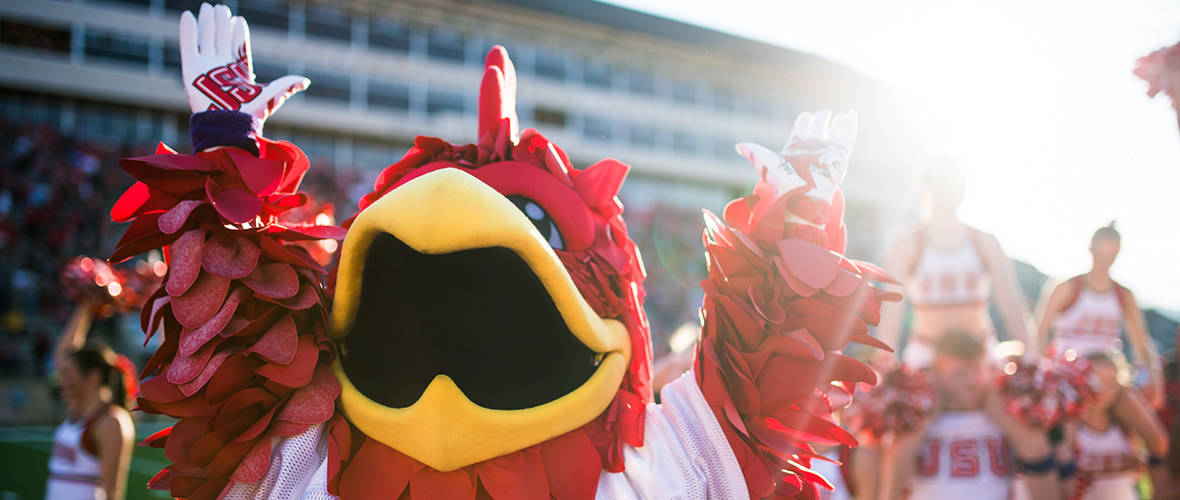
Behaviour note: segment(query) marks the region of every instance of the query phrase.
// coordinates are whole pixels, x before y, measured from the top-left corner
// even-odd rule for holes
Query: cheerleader
[[[1120,249],[1121,236],[1112,224],[1099,229],[1093,234],[1090,249],[1094,264],[1089,272],[1055,286],[1041,308],[1038,321],[1040,338],[1049,341],[1051,357],[1068,359],[1091,356],[1096,354],[1117,357],[1122,355],[1121,327],[1125,328],[1132,348],[1148,373],[1150,381],[1142,393],[1130,388],[1122,388],[1112,402],[1112,412],[1119,423],[1143,438],[1151,458],[1153,481],[1161,485],[1166,475],[1163,465],[1169,446],[1166,431],[1152,407],[1162,406],[1164,396],[1162,371],[1158,354],[1147,332],[1145,321],[1132,292],[1111,279],[1109,272]]]
[[[1091,370],[1100,386],[1096,400],[1075,430],[1074,441],[1077,451],[1075,490],[1073,497],[1082,500],[1138,500],[1138,493],[1135,487],[1141,463],[1126,431],[1115,422],[1111,414],[1111,409],[1118,397],[1121,387],[1118,381],[1118,368],[1111,358],[1103,354],[1089,355]]]
[[[966,185],[966,174],[962,166],[950,155],[941,155],[932,160],[922,180],[923,219],[919,227],[897,239],[889,247],[885,260],[886,271],[906,285],[905,301],[913,307],[911,334],[902,353],[902,360],[911,367],[924,368],[929,366],[933,358],[933,347],[942,332],[964,331],[993,345],[995,336],[988,310],[989,299],[994,299],[1009,332],[1025,345],[1025,352],[1035,356],[1039,352],[1032,336],[1031,316],[1017,282],[1013,265],[1003,252],[996,238],[966,225],[958,219],[957,213]],[[878,337],[891,346],[898,347],[906,305],[902,301],[883,305]],[[889,367],[894,364],[893,357],[884,352],[880,362]]]
[[[91,306],[84,302],[77,307],[58,340],[54,355],[62,399],[67,409],[67,420],[58,427],[54,435],[53,451],[48,466],[49,473],[45,499],[50,500],[122,500],[124,495],[134,436],[134,426],[127,410],[128,380],[135,380],[129,362],[104,346],[83,346],[91,323]]]
[[[941,410],[915,431],[897,438],[883,453],[882,484],[878,496],[882,500],[910,499],[1007,500],[1012,494],[1016,460],[1021,462],[1035,498],[1054,499],[1058,494],[1055,453],[1045,432],[1023,424],[1005,412],[992,383],[992,371],[985,344],[973,333],[951,332],[940,336],[936,344],[931,370],[939,386]]]

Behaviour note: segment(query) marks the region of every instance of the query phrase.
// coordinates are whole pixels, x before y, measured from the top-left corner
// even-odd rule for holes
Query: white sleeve
[[[597,492],[597,499],[673,498],[688,499],[749,499],[743,475],[728,442],[695,382],[695,376],[690,372],[662,389],[662,405],[649,404],[646,412],[644,447],[624,449],[626,470],[620,474],[602,472]],[[322,435],[322,425],[317,425],[297,436],[280,439],[273,448],[271,464],[263,478],[252,484],[235,483],[225,498],[229,500],[302,498],[306,500],[337,499],[327,492],[326,435]]]
[[[749,495],[743,474],[723,432],[695,382],[695,375],[692,371],[664,387],[661,393],[662,405],[649,404],[646,411],[644,446],[639,448],[625,447],[625,470],[619,473],[602,472],[596,498],[603,499],[674,498],[683,499],[748,499]]]
[[[301,498],[305,500],[337,500],[327,490],[327,435],[323,432],[323,424],[316,424],[299,435],[282,438],[274,438],[270,465],[264,476],[254,483],[234,483],[229,492],[224,496],[226,500],[281,500]]]

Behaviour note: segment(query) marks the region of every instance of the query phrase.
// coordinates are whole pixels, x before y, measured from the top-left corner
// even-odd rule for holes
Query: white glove
[[[264,85],[257,84],[253,73],[248,24],[241,16],[232,16],[229,8],[224,5],[213,6],[203,2],[197,19],[188,10],[182,14],[180,24],[180,50],[185,91],[193,113],[215,110],[233,110],[251,115],[261,123],[275,111],[290,96],[307,88],[311,81],[301,76],[288,75]]]
[[[854,111],[838,115],[833,122],[831,111],[821,110],[814,114],[807,112],[801,113],[796,120],[789,140],[779,154],[755,143],[741,143],[736,145],[737,152],[752,162],[760,177],[773,186],[776,198],[801,187],[811,185],[805,196],[831,202],[835,189],[846,176],[848,160],[856,134],[857,116]],[[810,174],[810,182],[798,173],[797,169],[807,168]]]

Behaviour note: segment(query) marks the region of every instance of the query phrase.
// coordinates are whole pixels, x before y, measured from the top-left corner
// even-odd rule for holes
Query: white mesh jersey
[[[1082,288],[1075,303],[1061,313],[1055,325],[1057,330],[1055,352],[1063,355],[1068,350],[1074,350],[1079,357],[1095,353],[1109,354],[1121,350],[1121,327],[1124,314],[1115,287],[1104,293],[1095,293],[1082,283],[1078,283]]]
[[[663,404],[649,404],[646,411],[644,447],[624,449],[626,471],[619,473],[601,473],[596,498],[625,500],[647,498],[706,499],[748,499],[749,495],[742,472],[721,428],[708,406],[691,372],[664,387],[661,393]],[[297,436],[276,439],[269,468],[263,478],[252,484],[235,483],[225,498],[229,500],[258,499],[299,499],[318,500],[336,498],[327,492],[326,435],[322,435],[322,425],[317,425]]]
[[[1138,494],[1135,488],[1139,462],[1127,436],[1117,425],[1110,425],[1106,431],[1097,431],[1086,425],[1079,425],[1077,433],[1077,442],[1079,453],[1077,464],[1079,473],[1092,473],[1093,482],[1086,488],[1083,500],[1138,500]]]
[[[907,285],[908,298],[915,307],[963,305],[986,303],[989,299],[991,291],[990,277],[981,258],[976,250],[976,245],[967,240],[954,250],[945,250],[928,243],[923,247],[921,255]]]
[[[1009,498],[1013,476],[1012,455],[1001,431],[982,410],[944,413],[931,426],[923,440],[914,479],[911,486],[909,500],[1005,500]]]
[[[81,442],[83,433],[90,419],[75,421],[65,421],[54,431],[53,452],[48,464],[49,476],[46,487],[46,500],[81,500],[106,499],[105,491],[100,487],[101,464],[98,457],[86,451]]]

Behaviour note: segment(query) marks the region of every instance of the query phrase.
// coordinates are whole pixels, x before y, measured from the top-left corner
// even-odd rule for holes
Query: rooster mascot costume
[[[162,144],[154,156],[125,159],[120,164],[138,180],[112,209],[116,221],[132,221],[111,259],[117,261],[159,247],[167,252],[169,274],[143,310],[143,330],[164,340],[144,370],[139,409],[180,419],[141,445],[162,448],[171,464],[148,483],[179,498],[506,499],[677,498],[814,498],[828,483],[809,469],[815,443],[855,445],[854,439],[831,421],[832,411],[848,404],[854,384],[876,380],[871,369],[838,353],[850,341],[873,343],[865,324],[876,324],[880,300],[892,298],[869,283],[889,280],[878,268],[842,257],[845,237],[839,188],[855,133],[854,115],[803,114],[781,154],[753,144],[737,145],[760,175],[754,194],[730,203],[722,220],[708,213],[704,242],[709,262],[702,337],[693,370],[662,390],[662,405],[652,403],[650,339],[642,306],[644,270],[616,195],[630,167],[611,158],[577,169],[563,150],[533,129],[518,130],[515,71],[504,48],[494,47],[487,56],[480,92],[477,143],[462,145],[420,136],[404,157],[383,171],[356,216],[339,227],[285,222],[284,213],[308,201],[298,188],[309,161],[295,145],[264,139],[261,124],[285,99],[310,83],[293,75],[265,85],[253,80],[246,22],[223,6],[204,5],[198,16],[181,16],[181,49],[195,155],[178,154]],[[337,268],[327,271],[298,243],[323,239],[343,240]]]

